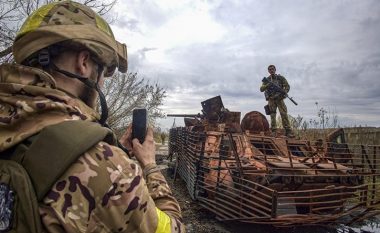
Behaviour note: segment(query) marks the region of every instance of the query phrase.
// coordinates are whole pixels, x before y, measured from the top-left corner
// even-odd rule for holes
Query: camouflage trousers
[[[285,104],[283,99],[270,99],[269,98],[268,103],[271,113],[270,115],[271,119],[271,127],[272,131],[277,129],[276,116],[277,111],[276,113],[277,107],[279,111],[281,116],[283,128],[287,130],[290,130],[290,125],[287,112],[287,108]]]

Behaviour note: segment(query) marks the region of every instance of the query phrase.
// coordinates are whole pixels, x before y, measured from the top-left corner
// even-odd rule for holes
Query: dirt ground
[[[163,172],[171,188],[173,193],[180,205],[182,212],[184,225],[185,224],[187,233],[264,233],[270,233],[274,232],[283,233],[369,233],[380,232],[380,227],[378,223],[371,227],[348,228],[344,226],[328,226],[324,225],[310,226],[303,226],[288,228],[275,228],[267,225],[247,224],[236,222],[221,222],[216,220],[214,214],[202,208],[197,201],[191,199],[190,195],[188,193],[185,182],[178,176],[174,182],[172,175],[167,170]],[[167,146],[158,145],[157,148],[157,163],[167,164]]]

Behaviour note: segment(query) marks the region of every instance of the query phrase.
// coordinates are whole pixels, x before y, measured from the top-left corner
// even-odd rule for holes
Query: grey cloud
[[[143,59],[145,59],[145,54],[150,51],[156,50],[158,48],[147,48],[145,47],[137,51],[137,54]]]
[[[144,62],[146,58],[146,54],[147,52],[156,50],[158,48],[147,48],[143,47],[145,48],[140,49],[134,53],[129,54],[128,57],[129,69],[131,72],[135,72],[139,70],[143,65]]]
[[[119,8],[124,10],[123,12],[119,12],[117,26],[121,28],[125,28],[132,31],[137,32],[144,34],[144,28],[152,28],[153,30],[160,27],[168,21],[172,15],[176,13],[173,9],[163,9],[154,1],[145,0],[137,1],[131,1],[124,1],[120,3],[121,7]],[[119,9],[113,9],[113,11],[117,11]]]
[[[135,72],[139,70],[139,67],[141,67],[141,59],[139,57],[138,53],[131,53],[129,54],[128,55],[128,70],[131,72]]]
[[[235,109],[244,112],[254,109],[261,110],[265,102],[263,95],[259,90],[262,77],[267,75],[267,65],[275,64],[278,72],[287,78],[291,86],[290,95],[297,100],[300,106],[294,106],[287,100],[289,113],[295,116],[299,114],[307,118],[315,116],[316,110],[315,101],[319,102],[320,106],[336,108],[338,115],[341,114],[342,122],[365,122],[380,127],[380,121],[373,120],[380,114],[380,54],[379,50],[380,44],[380,1],[357,1],[230,1],[224,0],[211,2],[211,12],[215,20],[227,30],[225,37],[213,43],[194,43],[189,46],[175,47],[165,51],[166,56],[173,62],[155,67],[144,60],[144,49],[131,56],[131,63],[148,77],[159,78],[160,84],[166,87],[169,92],[183,92],[180,100],[168,100],[168,109],[200,109],[200,101],[220,94],[225,102],[232,103]],[[148,23],[164,13],[157,8],[158,13],[152,14]],[[171,20],[168,15],[161,20]]]
[[[139,27],[139,21],[136,19],[130,18],[123,16],[124,17],[119,17],[114,25],[121,28],[129,28],[127,29],[133,32],[140,32],[141,34],[141,31]]]

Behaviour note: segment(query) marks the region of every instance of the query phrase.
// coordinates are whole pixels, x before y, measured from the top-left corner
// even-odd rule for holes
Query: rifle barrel
[[[275,88],[275,90],[283,94],[288,98],[296,105],[298,105],[298,104],[295,100],[294,101],[292,97],[289,97],[287,93],[280,87],[266,78],[265,76],[263,79],[263,81],[267,82]]]
[[[167,114],[167,117],[194,117],[192,118],[196,117],[200,117],[200,114]]]
[[[295,105],[299,105],[298,104],[294,99],[293,101],[293,98],[288,96],[288,97]]]

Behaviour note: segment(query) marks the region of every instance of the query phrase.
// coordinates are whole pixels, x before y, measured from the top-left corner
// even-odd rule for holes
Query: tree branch
[[[0,58],[4,57],[8,55],[12,52],[12,46],[10,46],[4,50],[0,52]]]

